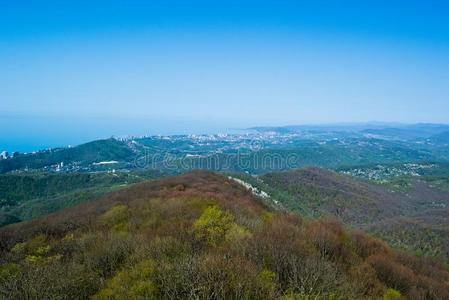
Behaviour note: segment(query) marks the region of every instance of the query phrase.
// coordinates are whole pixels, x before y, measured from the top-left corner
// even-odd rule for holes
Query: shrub
[[[146,255],[155,260],[168,260],[168,261],[177,259],[181,256],[187,254],[189,249],[188,246],[182,243],[178,240],[171,237],[157,237],[147,245],[144,250]]]
[[[27,264],[22,267],[22,271],[9,278],[0,284],[0,299],[88,299],[99,287],[99,279],[97,274],[85,268],[85,266],[77,264],[66,264],[54,260],[44,264]]]
[[[113,207],[101,216],[100,219],[101,223],[111,228],[113,231],[120,232],[126,231],[129,219],[129,210],[127,206],[125,205],[120,204]]]
[[[266,270],[261,270],[256,266],[247,260],[238,256],[224,255],[220,253],[210,253],[200,256],[192,255],[181,258],[174,263],[164,261],[159,264],[157,275],[157,281],[160,288],[162,298],[167,299],[276,299],[276,276],[273,272]]]
[[[242,226],[236,225],[238,224],[233,223],[226,234],[226,238],[225,236],[226,241],[233,242],[233,243],[238,242],[244,239],[251,237],[251,233],[249,230]]]
[[[384,292],[383,297],[384,300],[390,300],[397,299],[401,297],[401,293],[395,289],[389,288]]]
[[[20,266],[18,264],[14,263],[7,263],[9,264],[1,265],[0,268],[0,283],[4,282],[17,275],[21,270]]]
[[[260,280],[263,290],[270,291],[272,292],[270,293],[274,293],[277,283],[276,279],[277,277],[275,273],[267,269],[264,269],[263,271],[259,273],[259,276]]]
[[[107,278],[114,274],[119,269],[120,269],[127,259],[132,253],[134,248],[132,239],[131,241],[129,237],[124,237],[114,233],[109,234],[109,235],[102,237],[95,235],[90,235],[85,237],[82,242],[84,243],[82,251],[82,262],[91,269],[97,271],[102,277]]]
[[[92,300],[115,299],[154,299],[159,297],[159,291],[157,286],[154,282],[154,262],[151,260],[144,260],[132,268],[123,270],[119,272],[111,279],[107,283],[106,287],[93,296]]]

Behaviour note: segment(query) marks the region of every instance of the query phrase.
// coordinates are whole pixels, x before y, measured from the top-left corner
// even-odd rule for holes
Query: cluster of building
[[[347,170],[340,171],[340,173],[353,176],[371,180],[381,181],[385,181],[389,178],[403,176],[409,176],[420,177],[423,170],[436,167],[438,165],[432,164],[424,164],[407,163],[393,166],[387,165],[378,165],[374,167],[358,168]]]
[[[6,151],[2,151],[0,154],[0,159],[8,159],[9,157],[9,153]]]
[[[18,156],[19,154],[20,153],[16,151],[14,152],[13,152],[12,156],[10,156],[8,151],[2,151],[0,154],[0,160],[4,159],[8,159],[12,157],[13,157],[13,158]]]

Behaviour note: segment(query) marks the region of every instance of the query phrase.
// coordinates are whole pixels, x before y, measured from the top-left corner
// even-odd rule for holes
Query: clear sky
[[[229,128],[263,125],[377,121],[449,123],[449,1],[281,1],[214,0],[210,1],[93,1],[18,1],[0,0],[0,122],[1,130],[0,145],[19,148],[27,139],[29,147],[74,143],[116,134],[211,132]]]

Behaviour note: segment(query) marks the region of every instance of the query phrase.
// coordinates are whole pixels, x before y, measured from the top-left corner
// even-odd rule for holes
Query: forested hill
[[[0,160],[0,173],[4,173],[15,170],[32,169],[40,169],[61,164],[69,164],[77,170],[82,167],[94,163],[104,161],[128,161],[133,159],[133,152],[124,142],[111,138],[112,139],[98,140],[94,141],[74,147],[64,148],[58,148],[42,151],[35,153],[25,154],[9,159]]]
[[[392,177],[387,180],[371,181],[319,168],[308,168],[282,172],[269,173],[259,177],[254,177],[240,174],[235,175],[267,193],[271,199],[275,199],[286,211],[293,211],[312,218],[336,218],[348,226],[365,230],[381,237],[396,247],[409,250],[422,255],[439,257],[449,262],[449,222],[447,218],[449,211],[449,191],[447,187],[447,165],[425,170],[422,175]]]
[[[91,200],[106,193],[140,181],[162,177],[162,173],[156,170],[143,171],[108,173],[104,172],[92,173],[56,173],[30,172],[6,174],[0,174],[0,226],[18,222],[22,220],[29,220],[68,207],[73,206],[79,203]]]
[[[332,216],[337,217],[347,224],[362,226],[377,221],[406,213],[417,208],[419,200],[411,199],[404,194],[394,193],[384,186],[324,169],[316,168],[308,168],[289,171],[271,173],[261,176],[261,180],[280,194],[288,195],[288,197],[280,197],[283,205],[292,211],[297,211],[312,217]]]
[[[393,250],[384,243],[363,233],[346,230],[338,222],[327,220],[306,220],[297,215],[276,212],[268,209],[270,199],[255,198],[252,192],[233,179],[209,172],[193,172],[181,176],[140,183],[104,196],[100,199],[82,204],[33,221],[11,225],[0,229],[0,297],[10,299],[141,299],[398,299],[449,299],[449,273],[443,266],[433,261]]]

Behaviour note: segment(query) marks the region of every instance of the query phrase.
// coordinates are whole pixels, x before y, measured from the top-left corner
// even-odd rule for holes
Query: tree
[[[194,228],[196,237],[207,242],[210,246],[216,246],[225,239],[226,235],[233,226],[233,217],[230,213],[226,213],[221,210],[218,206],[211,206],[206,208],[202,214],[195,222],[193,226]]]

